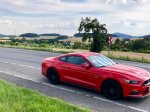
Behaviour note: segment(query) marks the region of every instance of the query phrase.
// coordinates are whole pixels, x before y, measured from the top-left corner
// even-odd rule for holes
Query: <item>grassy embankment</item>
[[[87,112],[91,111],[89,109],[81,108],[65,102],[61,100],[54,98],[43,95],[35,91],[31,90],[16,86],[0,80],[0,111],[3,112]]]
[[[109,55],[108,51],[102,51],[102,55],[103,54],[111,58],[125,60],[130,61],[141,62],[146,63],[150,63],[150,54],[146,53],[142,53],[128,52],[115,51],[111,51]],[[41,47],[37,47],[21,46],[16,46],[4,45],[0,45],[0,47],[9,47],[13,48],[26,49],[32,50],[45,51],[52,52],[63,53],[78,52],[84,52],[88,50],[71,49],[60,48],[56,48],[46,47],[47,48]]]
[[[150,63],[150,54],[146,53],[142,53],[128,52],[115,51],[111,51],[109,55],[108,51],[104,51],[101,53],[111,58],[116,59],[124,60],[129,61],[139,62],[146,63]]]

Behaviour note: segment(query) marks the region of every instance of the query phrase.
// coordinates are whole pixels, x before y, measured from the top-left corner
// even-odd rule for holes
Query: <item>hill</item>
[[[26,33],[19,35],[19,37],[39,37],[39,35],[35,33]]]
[[[73,35],[73,36],[77,38],[81,38],[82,37],[84,33],[77,33]],[[92,33],[88,33],[91,34],[92,36]]]
[[[38,36],[62,36],[60,34],[54,33],[49,33],[45,34],[41,34]]]
[[[117,32],[112,34],[112,35],[116,37],[125,38],[133,38],[135,37],[130,35]]]
[[[0,34],[0,37],[6,37],[8,35]]]
[[[117,32],[118,33],[108,34],[114,37],[127,38],[131,38],[135,37],[130,35]],[[82,37],[83,33],[77,33],[73,35],[76,37],[80,37],[78,38]]]
[[[60,34],[54,33],[49,33],[43,34],[29,33],[25,33],[23,34],[22,34],[18,37],[32,37],[30,38],[38,37],[42,37],[55,36],[55,37],[62,36]]]
[[[117,32],[116,33],[110,34],[108,35],[111,35],[113,37],[126,38],[131,38],[136,37],[138,36],[132,36],[130,35]],[[81,38],[83,34],[84,33],[77,33],[73,35],[75,36],[73,37],[76,37]]]
[[[72,36],[76,37],[82,37],[83,33],[77,33]]]
[[[145,36],[141,36],[140,38],[150,38],[150,35],[143,35]]]

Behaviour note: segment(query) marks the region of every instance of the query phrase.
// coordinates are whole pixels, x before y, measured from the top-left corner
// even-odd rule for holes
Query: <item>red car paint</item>
[[[72,53],[51,58],[46,58],[42,63],[42,74],[47,77],[48,69],[52,68],[56,69],[59,74],[61,82],[68,82],[77,85],[83,86],[87,88],[93,89],[99,91],[101,91],[101,87],[104,81],[108,79],[111,79],[116,81],[121,85],[123,92],[123,96],[126,97],[143,97],[149,95],[150,92],[149,91],[150,83],[147,83],[147,85],[143,85],[145,81],[149,80],[150,78],[150,73],[147,71],[143,69],[136,67],[126,65],[118,64],[113,65],[105,67],[98,68],[94,67],[92,63],[86,58],[89,56],[98,55],[97,53],[87,52],[85,53]],[[80,65],[71,64],[66,62],[60,61],[60,58],[66,56],[79,56],[85,59],[91,66],[87,68],[84,67]],[[125,83],[124,79],[141,81],[137,84],[129,84]],[[135,95],[131,94],[132,91],[138,91],[139,93]]]

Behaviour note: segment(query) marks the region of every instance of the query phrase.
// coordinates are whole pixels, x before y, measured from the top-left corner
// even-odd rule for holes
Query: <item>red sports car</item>
[[[96,90],[103,93],[105,97],[109,98],[110,99],[117,99],[121,97],[121,96],[126,97],[144,97],[150,94],[150,73],[147,71],[143,69],[131,66],[124,65],[120,64],[116,64],[115,62],[101,54],[90,52],[83,53],[73,53],[62,55],[57,57],[47,58],[42,62],[42,74],[47,77],[52,84],[57,84],[60,82],[68,82],[77,85]]]

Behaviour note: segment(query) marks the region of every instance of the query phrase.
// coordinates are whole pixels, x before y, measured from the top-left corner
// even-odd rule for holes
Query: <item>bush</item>
[[[88,44],[83,43],[79,42],[76,42],[72,45],[72,49],[89,49],[90,45]]]
[[[50,46],[47,44],[39,44],[39,47],[43,47],[46,48]]]
[[[129,52],[129,49],[125,48],[120,51],[126,52]]]
[[[22,45],[18,42],[10,42],[9,44],[12,46],[17,46]]]

